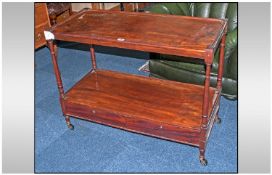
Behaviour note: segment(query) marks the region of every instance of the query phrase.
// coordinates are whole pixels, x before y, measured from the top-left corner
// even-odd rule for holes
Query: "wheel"
[[[218,124],[221,124],[221,118],[217,117],[216,118],[215,122]]]
[[[200,161],[201,165],[206,166],[207,166],[208,162],[207,160],[203,158],[204,159],[200,159]]]
[[[67,125],[70,130],[74,130],[74,126],[72,124],[68,124],[70,125]]]

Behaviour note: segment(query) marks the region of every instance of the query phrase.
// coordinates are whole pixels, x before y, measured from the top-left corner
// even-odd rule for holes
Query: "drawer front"
[[[116,114],[106,111],[99,109],[92,109],[85,107],[81,105],[70,103],[65,102],[65,114],[70,116],[87,120],[119,128],[130,131],[160,138],[174,141],[191,145],[198,146],[199,142],[199,131],[185,129],[169,124],[159,123],[133,116],[127,116]]]
[[[35,45],[35,49],[42,46],[46,44],[46,41],[44,35],[44,30],[48,29],[49,27],[49,25],[47,24],[42,26],[41,26],[37,28],[35,28],[35,34],[34,39]]]
[[[95,121],[99,123],[115,127],[120,128],[124,128],[125,124],[125,120],[123,116],[109,112],[101,110],[93,110],[90,112],[91,114],[89,119],[93,120],[91,121]]]
[[[35,26],[37,26],[41,24],[48,23],[49,23],[48,13],[47,10],[46,3],[40,3],[37,5],[35,5]]]
[[[194,130],[190,130],[178,127],[173,125],[161,123],[156,123],[150,120],[147,120],[139,118],[126,117],[126,125],[125,127],[129,130],[133,131],[137,133],[140,133],[157,137],[182,143],[185,143],[191,145],[198,146],[199,138],[199,132]]]
[[[123,128],[125,125],[125,120],[123,116],[109,112],[104,110],[98,109],[93,108],[93,109],[88,108],[77,104],[69,103],[65,102],[65,107],[66,109],[65,114],[70,116],[87,120],[95,122],[102,124],[111,126],[119,128]]]

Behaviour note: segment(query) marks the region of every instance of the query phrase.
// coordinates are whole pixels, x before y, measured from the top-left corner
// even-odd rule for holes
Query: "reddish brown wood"
[[[93,70],[97,69],[96,68],[96,60],[95,53],[93,45],[90,45],[90,51],[91,55],[92,65]]]
[[[224,53],[225,47],[226,33],[222,38],[220,46],[220,50],[219,65],[218,69],[217,84],[217,89],[221,89],[222,87],[222,79],[223,75],[224,59]]]
[[[62,109],[63,113],[65,113],[65,107],[63,99],[65,98],[63,86],[61,76],[58,65],[57,59],[57,55],[56,50],[55,51],[56,46],[53,40],[48,40],[47,42],[48,48],[49,46],[51,56],[54,69],[56,79],[59,92],[60,102]]]
[[[225,33],[222,38],[221,41],[220,46],[220,50],[219,65],[218,70],[217,83],[217,87],[218,91],[220,91],[221,93],[222,87],[222,79],[223,75],[224,61],[225,47],[226,33]],[[218,112],[216,114],[216,119],[217,121],[221,120],[218,115],[219,109]],[[220,98],[219,101],[218,103],[220,103]]]
[[[205,86],[201,86],[126,74],[109,71],[96,70],[89,73],[64,95],[53,46],[50,48],[57,80],[62,103],[63,111],[66,116],[71,116],[131,131],[191,145],[198,146],[200,151],[200,161],[205,160],[205,150],[207,140],[211,131],[219,109],[223,68],[224,48],[226,25],[225,20],[152,14],[120,12],[98,11],[82,11],[77,14],[51,28],[51,31],[57,40],[73,41],[91,45],[90,51],[94,70],[96,69],[96,64],[95,53],[93,45],[99,45],[162,53],[192,57],[197,57],[204,60],[206,65]],[[214,52],[221,38],[219,69],[217,89],[210,87],[210,77],[211,65],[213,61]]]
[[[97,70],[96,73],[90,73],[86,76],[65,94],[65,105],[67,106],[66,115],[77,116],[81,117],[84,116],[89,120],[124,129],[142,133],[154,136],[167,138],[180,142],[194,145],[198,145],[198,137],[190,137],[196,135],[200,132],[202,117],[203,86],[192,85],[164,80],[154,79],[148,77],[144,77],[109,71],[105,71]],[[216,89],[212,88],[209,90],[210,96],[214,95]],[[212,100],[209,101],[211,107],[212,105]],[[99,115],[100,112],[107,115]],[[208,110],[212,112],[212,107]],[[168,130],[164,131],[166,126]],[[95,114],[95,118],[91,117]],[[98,83],[98,89],[96,85]]]
[[[208,124],[208,116],[209,118],[208,110],[210,105],[209,104],[209,99],[210,101],[209,94],[210,82],[210,78],[211,64],[207,63],[206,64],[206,74],[205,78],[204,93],[203,105],[202,112],[202,121],[200,137],[199,149],[200,151],[200,159],[205,159],[205,154],[206,140],[206,136]],[[209,52],[207,55],[208,57],[211,56]]]
[[[100,45],[138,50],[185,56],[203,58],[206,49],[215,47],[214,43],[221,38],[217,38],[222,32],[226,25],[226,21],[218,19],[214,19],[191,17],[179,16],[171,15],[151,14],[131,12],[107,11],[92,11],[88,10],[76,15],[72,18],[52,29],[51,32],[55,34],[56,39],[63,40],[67,40],[77,42],[82,42],[88,44]]]

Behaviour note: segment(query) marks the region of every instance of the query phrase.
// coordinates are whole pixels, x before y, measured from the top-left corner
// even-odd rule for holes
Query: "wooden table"
[[[205,148],[211,130],[215,121],[220,122],[218,115],[222,83],[225,37],[227,26],[227,20],[180,16],[127,12],[105,11],[96,11],[84,10],[48,30],[44,32],[50,49],[60,97],[60,102],[68,127],[74,129],[70,121],[70,116],[130,131],[199,147],[200,154],[199,158],[202,165],[208,165],[205,156]],[[95,56],[94,45],[114,47],[182,56],[202,59],[206,67],[206,74],[204,86],[183,83],[115,72],[97,69]],[[56,55],[56,45],[54,40],[70,41],[89,44],[92,62],[92,69],[68,91],[64,92]],[[215,50],[220,46],[220,57],[216,89],[210,86],[210,72]]]

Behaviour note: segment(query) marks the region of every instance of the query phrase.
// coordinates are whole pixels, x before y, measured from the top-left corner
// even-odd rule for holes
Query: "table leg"
[[[66,122],[67,126],[71,129],[73,129],[73,125],[70,122],[70,118],[69,116],[65,116],[65,107],[64,102],[65,96],[64,92],[63,85],[60,72],[59,69],[57,61],[57,55],[56,50],[57,52],[57,46],[54,42],[53,40],[48,40],[47,43],[48,47],[49,47],[52,60],[55,74],[56,79],[59,93],[59,97],[62,110],[63,114],[65,117]]]
[[[95,53],[93,45],[90,45],[90,51],[91,55],[92,65],[93,70],[96,70],[97,66],[96,68],[96,60]]]
[[[226,34],[224,34],[221,40],[220,46],[220,50],[219,65],[218,69],[217,84],[217,89],[221,95],[222,87],[222,80],[223,74],[224,62],[224,58],[225,46]],[[218,112],[219,114],[219,109],[218,109],[215,120],[217,124],[218,123],[221,123],[221,119],[219,117]],[[219,99],[218,106],[220,103],[220,96]]]
[[[208,120],[209,98],[210,77],[211,67],[211,63],[207,62],[206,62],[206,73],[205,77],[204,94],[203,102],[202,117],[202,122],[200,135],[200,139],[199,148],[200,153],[199,160],[200,158],[200,163],[205,166],[207,165],[207,161],[205,158],[206,141],[206,137]],[[213,52],[208,52],[207,55],[207,57],[213,57]],[[209,58],[207,59],[204,60],[213,60]]]

